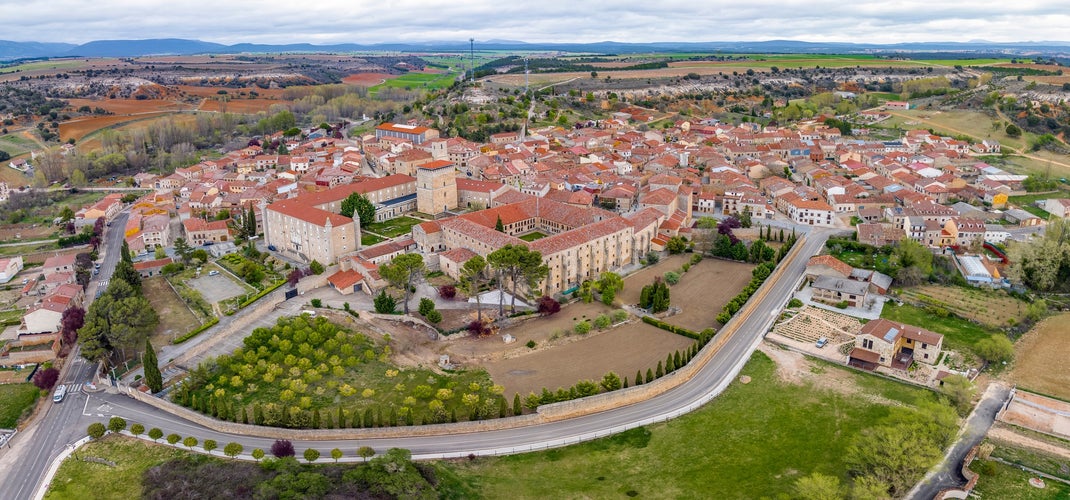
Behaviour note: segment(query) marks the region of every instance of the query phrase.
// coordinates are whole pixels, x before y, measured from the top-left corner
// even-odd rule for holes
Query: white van
[[[62,401],[66,395],[67,389],[65,385],[59,385],[55,390],[53,396],[53,402],[58,403]]]

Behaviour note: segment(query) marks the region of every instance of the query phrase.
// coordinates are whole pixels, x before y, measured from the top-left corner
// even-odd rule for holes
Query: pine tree
[[[159,369],[157,357],[156,353],[149,339],[146,337],[145,350],[142,360],[144,369],[144,377],[145,383],[149,388],[152,393],[160,392],[163,387],[162,375]]]
[[[523,412],[522,402],[519,393],[515,393],[513,401],[513,416],[520,416]]]
[[[637,370],[637,371],[634,381],[635,379],[635,385],[642,385],[643,383],[643,378],[642,374],[640,370]]]

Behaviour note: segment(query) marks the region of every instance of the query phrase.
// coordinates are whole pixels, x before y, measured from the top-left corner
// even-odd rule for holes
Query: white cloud
[[[910,41],[965,41],[979,39],[1007,42],[1066,39],[1070,18],[1063,4],[1049,0],[1018,1],[1009,10],[1005,1],[979,0],[964,6],[962,2],[910,0],[898,1],[767,0],[649,1],[586,2],[551,0],[532,2],[385,0],[247,1],[191,0],[179,2],[155,0],[0,0],[7,30],[0,38],[29,41],[81,43],[101,39],[189,38],[222,43],[365,43],[478,39],[502,39],[542,42],[746,41],[780,39],[851,42],[890,43]]]

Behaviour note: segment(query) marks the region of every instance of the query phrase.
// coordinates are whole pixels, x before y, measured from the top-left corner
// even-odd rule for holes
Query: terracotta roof
[[[383,123],[375,128],[379,130],[389,131],[412,134],[420,134],[430,130],[428,127],[403,125],[388,123]]]
[[[351,287],[364,279],[364,276],[359,272],[355,270],[346,270],[337,272],[328,277],[328,282],[337,289],[345,289]]]
[[[362,178],[358,181],[348,184],[340,185],[333,188],[318,192],[303,194],[297,198],[301,202],[311,206],[321,205],[336,201],[342,200],[354,193],[365,194],[417,181],[414,177],[402,174],[396,174],[378,178]]]
[[[337,214],[309,206],[295,199],[288,199],[275,202],[267,206],[267,210],[273,211],[291,217],[295,218],[320,226],[325,226],[329,223],[333,226],[338,226],[353,222],[353,219]]]
[[[854,268],[848,264],[843,262],[831,255],[818,255],[810,258],[807,263],[807,267],[823,265],[832,268],[844,277],[850,276]]]
[[[454,166],[453,162],[446,160],[435,160],[417,167],[418,169],[427,170],[435,170]]]
[[[929,344],[939,344],[942,340],[942,335],[911,325],[895,322],[882,318],[869,322],[863,326],[860,333],[871,335],[875,337],[884,339],[890,343],[894,343],[895,337],[901,336],[905,338]],[[892,339],[888,340],[888,335],[894,329],[896,332]]]
[[[473,257],[477,256],[477,254],[469,249],[463,247],[460,247],[445,251],[439,254],[441,259],[445,259],[459,264],[463,264]]]

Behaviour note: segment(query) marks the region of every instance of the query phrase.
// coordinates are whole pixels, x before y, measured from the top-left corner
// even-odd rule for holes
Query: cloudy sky
[[[533,42],[558,42],[749,41],[779,39],[881,43],[916,41],[1046,41],[1070,39],[1070,12],[1064,0],[972,1],[922,0],[643,0],[592,1],[556,0],[509,2],[486,0],[315,0],[305,1],[285,0],[0,0],[5,28],[0,40],[82,43],[104,39],[185,38],[224,43],[359,43],[476,40],[519,40]]]

